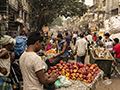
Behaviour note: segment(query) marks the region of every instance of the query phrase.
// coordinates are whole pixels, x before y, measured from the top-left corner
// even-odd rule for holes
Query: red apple
[[[61,64],[65,63],[61,60],[60,63]]]
[[[52,73],[51,72],[51,70],[48,70],[48,74]]]
[[[94,70],[93,68],[93,72],[96,72],[95,68]]]
[[[80,68],[84,67],[84,66],[81,62],[79,65]]]
[[[97,64],[92,64],[96,67],[97,67]]]
[[[89,63],[86,64],[88,65],[86,66],[91,67],[91,64]]]
[[[57,74],[62,75],[62,72],[60,71],[57,72],[59,73]]]
[[[95,74],[98,74],[100,72],[96,71]]]
[[[91,79],[87,81],[90,83],[93,81]]]
[[[94,69],[92,65],[90,68],[90,70],[93,70]]]
[[[94,75],[94,72],[91,72],[92,75]]]
[[[56,73],[56,70],[51,71],[55,73]]]
[[[77,69],[79,68],[75,65],[73,65],[74,70],[75,69]]]
[[[68,66],[66,64],[65,69],[68,69]]]
[[[79,67],[80,62],[79,64],[77,61],[76,65]]]
[[[81,74],[78,76],[81,78],[84,76]]]
[[[98,69],[98,72],[102,71],[100,70],[102,69]]]
[[[81,78],[80,80],[83,81],[85,79]]]
[[[88,81],[84,79],[83,81],[86,82]]]
[[[87,75],[86,76],[89,74],[87,73],[89,72],[85,71],[84,70],[83,75]]]
[[[73,77],[73,80],[76,80],[76,77]]]
[[[73,71],[74,70],[70,69],[70,73],[73,73]]]
[[[94,77],[98,76],[96,75],[98,74],[94,74]]]
[[[54,70],[54,67],[50,67],[51,70]]]
[[[67,72],[69,72],[69,69],[66,69]]]
[[[65,64],[69,67],[70,65],[70,63]]]
[[[75,62],[70,62],[71,65],[75,65]]]
[[[56,73],[57,72],[60,70],[56,69]]]
[[[88,70],[89,68],[87,65],[85,69]]]
[[[60,64],[55,65],[58,67],[62,65]]]
[[[86,79],[90,79],[92,75],[89,73],[86,78]]]
[[[57,69],[57,66],[54,66],[54,69]]]
[[[45,72],[45,76],[48,76],[50,74],[46,73]]]
[[[57,68],[60,70],[64,69],[63,68],[63,66],[61,65]]]
[[[81,74],[81,71],[79,70],[77,70],[77,73]]]
[[[77,71],[77,69],[74,69],[74,73],[78,72]]]
[[[91,71],[90,69],[87,70],[89,74]]]
[[[65,64],[66,64],[66,62],[62,62]]]
[[[76,73],[76,77],[79,77],[80,74],[78,73]]]

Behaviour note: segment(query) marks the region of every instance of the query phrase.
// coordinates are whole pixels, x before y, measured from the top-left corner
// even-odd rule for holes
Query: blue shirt
[[[79,40],[81,38],[79,37],[76,39]],[[83,39],[87,40],[84,38],[83,38]]]
[[[63,40],[60,42],[59,43],[60,53],[62,51],[64,43],[68,43],[64,40]],[[69,55],[68,52],[68,44],[66,48],[66,49],[63,55],[61,55],[61,57],[65,57],[65,56]]]

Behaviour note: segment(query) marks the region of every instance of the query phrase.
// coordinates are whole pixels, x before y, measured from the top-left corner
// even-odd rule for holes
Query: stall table
[[[61,87],[55,90],[95,90],[96,86],[99,82],[101,80],[102,80],[104,73],[102,70],[101,72],[99,72],[95,78],[92,82],[93,83],[89,83],[91,84],[85,82],[74,80],[70,80],[72,83],[72,85],[67,87]]]

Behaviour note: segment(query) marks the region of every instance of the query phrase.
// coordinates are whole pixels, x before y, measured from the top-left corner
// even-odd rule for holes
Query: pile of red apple
[[[58,73],[60,77],[61,75],[66,77],[67,79],[78,80],[83,81],[89,83],[90,83],[94,80],[97,75],[101,70],[97,65],[98,64],[94,64],[92,65],[89,63],[84,66],[82,63],[77,63],[71,62],[69,63],[63,62],[61,59],[60,63],[53,67],[50,67],[50,71],[49,69],[48,72],[45,74],[49,75],[53,72],[54,73]]]

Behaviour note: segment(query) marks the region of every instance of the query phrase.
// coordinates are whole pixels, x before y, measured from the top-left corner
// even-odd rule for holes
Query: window
[[[112,16],[117,15],[118,15],[118,8],[113,10],[112,9],[111,14]]]

